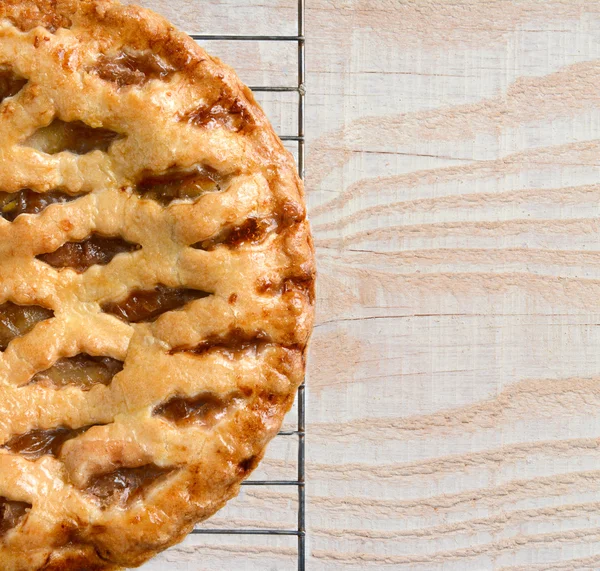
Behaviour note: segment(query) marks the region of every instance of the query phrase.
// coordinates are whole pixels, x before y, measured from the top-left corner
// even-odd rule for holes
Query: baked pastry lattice
[[[137,565],[181,539],[200,521],[222,507],[261,459],[267,442],[277,431],[303,377],[305,349],[312,325],[314,275],[313,252],[301,185],[292,161],[248,90],[230,70],[157,15],[137,7],[125,7],[111,0],[2,0],[0,8],[0,566],[5,571],[107,570]]]

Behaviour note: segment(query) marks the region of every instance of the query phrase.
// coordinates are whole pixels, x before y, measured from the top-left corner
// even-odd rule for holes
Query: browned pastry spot
[[[267,236],[271,232],[276,231],[279,227],[279,221],[275,218],[250,218],[241,225],[223,229],[221,232],[210,238],[193,244],[193,248],[209,251],[214,250],[216,246],[221,245],[233,248],[248,244],[253,245],[261,243]]]
[[[96,384],[109,385],[115,375],[123,369],[123,362],[110,357],[89,356],[86,352],[72,357],[61,359],[48,369],[38,373],[33,377],[29,384],[39,384],[58,389],[71,385],[75,385],[85,391],[89,390]]]
[[[174,169],[162,174],[148,174],[136,185],[135,192],[144,198],[155,200],[166,206],[175,199],[195,199],[205,193],[221,191],[225,189],[228,179],[210,167],[198,166],[191,170]]]
[[[238,465],[238,469],[242,474],[246,475],[253,471],[256,467],[258,465],[259,459],[256,455],[254,455],[241,461]]]
[[[128,253],[140,249],[141,245],[131,243],[119,237],[108,237],[94,233],[88,238],[79,242],[68,242],[53,252],[36,256],[42,261],[56,268],[70,268],[81,274],[93,265],[106,265],[116,256],[121,253]]]
[[[152,290],[135,290],[126,298],[119,302],[109,302],[102,305],[102,310],[133,323],[152,321],[167,311],[179,310],[189,302],[212,295],[204,291],[182,288],[172,288],[162,285],[158,285]]]
[[[0,305],[0,351],[4,351],[12,340],[25,334],[32,330],[34,326],[38,323],[54,316],[53,311],[37,305],[22,306],[9,302]]]
[[[154,464],[149,464],[135,468],[121,468],[109,473],[94,477],[88,484],[86,491],[98,498],[104,506],[117,503],[125,504],[140,496],[153,484],[162,477],[172,472],[173,468],[162,468]]]
[[[36,429],[20,435],[16,435],[6,442],[2,447],[12,453],[21,455],[30,460],[35,460],[45,455],[49,455],[57,457],[64,442],[78,436],[90,428],[86,427],[74,430],[66,427],[57,427],[59,428],[45,430],[41,429]]]
[[[0,538],[8,532],[9,530],[14,528],[21,523],[28,511],[33,506],[30,504],[25,502],[10,500],[4,497],[0,496]]]
[[[238,97],[222,93],[216,101],[210,104],[203,104],[182,116],[182,120],[199,127],[208,129],[223,128],[234,132],[238,132],[254,122],[252,116],[244,102]]]
[[[15,74],[13,70],[4,66],[0,66],[0,103],[7,98],[15,95],[26,85],[28,80]]]
[[[152,413],[156,416],[160,416],[179,426],[185,427],[195,425],[211,428],[226,414],[227,410],[233,399],[224,400],[209,392],[205,392],[193,397],[175,396],[163,404],[156,407]]]
[[[37,193],[30,189],[25,189],[12,193],[0,192],[0,216],[6,220],[13,222],[20,214],[38,214],[51,204],[70,202],[84,195],[71,195],[56,191],[55,192]]]
[[[107,152],[111,144],[121,136],[117,132],[102,128],[93,128],[80,121],[66,122],[56,118],[50,125],[39,129],[23,143],[25,145],[47,154],[55,154],[66,151],[81,155],[97,150]]]
[[[104,80],[111,82],[120,87],[135,85],[142,85],[153,79],[164,79],[175,72],[175,68],[169,65],[156,54],[149,52],[136,53],[128,50],[124,50],[115,55],[101,55],[94,67],[87,70],[95,73]]]

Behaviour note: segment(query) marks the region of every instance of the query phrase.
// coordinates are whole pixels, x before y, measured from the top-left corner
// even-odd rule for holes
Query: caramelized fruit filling
[[[197,290],[178,288],[170,288],[163,285],[159,285],[151,290],[135,290],[126,298],[119,302],[110,302],[102,305],[102,310],[132,323],[148,321],[153,321],[165,312],[180,309],[189,302],[209,296],[209,293]]]
[[[223,128],[235,132],[240,132],[247,124],[252,124],[253,120],[251,115],[242,101],[238,97],[229,96],[222,94],[217,101],[210,104],[204,104],[200,106],[183,116],[184,120],[196,126],[208,129]]]
[[[313,270],[300,268],[300,272],[297,275],[288,277],[282,280],[273,281],[268,278],[260,279],[256,285],[256,290],[258,294],[280,295],[284,295],[291,292],[300,293],[312,301],[314,301],[315,292],[314,283],[314,275]]]
[[[210,393],[203,393],[195,397],[185,397],[177,396],[158,406],[154,409],[153,414],[164,418],[179,426],[186,426],[197,425],[212,428],[226,413],[231,400],[225,401]]]
[[[112,472],[93,478],[89,483],[86,489],[88,492],[95,496],[105,505],[117,503],[125,504],[141,494],[161,477],[171,472],[172,468],[161,468],[152,463],[138,468],[120,468]]]
[[[24,502],[10,500],[4,497],[0,496],[0,537],[2,536],[11,529],[16,527],[24,518],[28,511],[32,506],[31,504]]]
[[[58,192],[37,193],[29,189],[24,189],[14,193],[0,192],[0,216],[6,220],[13,222],[20,214],[36,214],[44,210],[47,206],[57,203],[65,203],[74,200],[83,195],[69,195],[64,193]]]
[[[238,328],[234,328],[224,335],[214,335],[209,337],[194,347],[190,348],[181,347],[172,349],[171,354],[183,352],[198,355],[202,355],[211,351],[216,350],[231,358],[235,357],[237,353],[251,349],[256,350],[258,345],[271,342],[269,336],[263,331],[248,332]]]
[[[4,351],[12,340],[25,334],[32,330],[35,325],[40,322],[53,317],[54,313],[53,311],[37,305],[22,306],[10,302],[0,305],[0,350]]]
[[[212,168],[199,166],[192,170],[185,170],[173,169],[163,174],[146,176],[137,186],[135,190],[141,197],[155,200],[166,206],[176,199],[195,199],[203,194],[225,190],[226,179]]]
[[[73,268],[76,272],[81,273],[94,265],[106,265],[117,255],[121,253],[128,253],[136,250],[141,247],[137,244],[132,244],[119,237],[107,237],[96,234],[92,234],[90,237],[80,242],[70,242],[65,244],[52,253],[44,254],[37,256],[37,258],[56,268]]]
[[[27,82],[27,80],[17,75],[10,69],[0,65],[0,103],[7,98],[15,95],[24,87]]]
[[[82,353],[73,357],[60,359],[50,368],[35,375],[30,383],[39,384],[58,389],[71,385],[77,386],[83,390],[89,390],[96,384],[109,385],[115,375],[123,369],[123,362],[109,357],[100,357],[92,356]]]
[[[102,55],[92,70],[96,73],[104,80],[114,83],[120,87],[135,85],[142,85],[152,79],[164,79],[176,70],[169,65],[157,55],[149,52],[141,53],[136,53],[123,51],[113,56]]]
[[[241,225],[225,229],[209,239],[196,243],[192,247],[203,250],[212,251],[217,245],[223,245],[233,248],[248,244],[253,245],[261,243],[269,233],[278,229],[279,225],[278,221],[274,218],[268,218],[262,219],[254,218],[250,218]]]
[[[45,455],[50,455],[57,457],[63,444],[68,440],[72,439],[86,431],[89,427],[82,428],[75,430],[64,427],[46,430],[38,429],[19,435],[13,437],[1,447],[6,449],[12,453],[19,454],[30,460],[35,460]]]
[[[110,146],[120,135],[113,131],[102,128],[93,128],[80,121],[66,122],[56,118],[51,124],[38,130],[25,141],[25,145],[47,154],[55,154],[66,151],[80,155],[83,155],[96,150],[107,152]]]

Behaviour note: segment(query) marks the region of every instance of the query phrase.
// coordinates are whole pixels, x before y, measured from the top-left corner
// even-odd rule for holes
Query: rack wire
[[[297,536],[297,571],[305,571],[306,561],[306,509],[305,486],[305,387],[304,383],[298,388],[297,401],[297,409],[298,413],[297,430],[279,431],[279,436],[298,438],[297,480],[255,480],[243,482],[242,486],[289,486],[297,488],[298,502],[297,525],[295,529],[220,529],[210,528],[194,529],[192,534],[219,535],[241,535]],[[249,86],[255,92],[269,92],[273,93],[294,92],[298,94],[298,116],[297,135],[280,135],[281,140],[297,143],[297,158],[300,177],[304,180],[305,172],[305,21],[305,0],[298,0],[297,27],[297,35],[214,35],[194,34],[190,36],[197,41],[230,41],[253,42],[291,42],[297,44],[297,86]]]

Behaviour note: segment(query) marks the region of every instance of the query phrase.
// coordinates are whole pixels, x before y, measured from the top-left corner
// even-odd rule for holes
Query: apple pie
[[[1,0],[0,9],[0,568],[4,571],[102,571],[136,566],[185,537],[195,525],[225,505],[262,458],[267,443],[278,431],[304,375],[306,346],[312,328],[315,272],[312,241],[306,217],[303,188],[290,153],[286,151],[248,89],[229,68],[155,13],[111,0]]]

